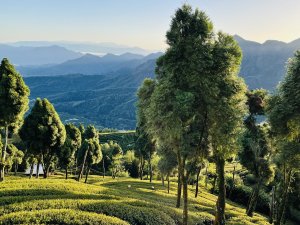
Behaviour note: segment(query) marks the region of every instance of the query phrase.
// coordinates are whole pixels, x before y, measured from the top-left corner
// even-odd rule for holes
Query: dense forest
[[[239,77],[242,53],[238,43],[232,36],[222,32],[215,32],[211,21],[205,13],[184,4],[174,15],[166,35],[168,50],[156,60],[155,78],[145,78],[137,92],[136,131],[119,132],[113,129],[98,129],[93,125],[75,125],[71,123],[64,124],[52,103],[47,99],[36,98],[29,112],[29,100],[30,90],[11,62],[5,57],[0,64],[0,123],[1,127],[0,178],[0,224],[213,224],[217,225],[232,224],[300,224],[300,218],[300,113],[300,51],[295,52],[293,57],[289,59],[284,79],[272,94],[263,89],[249,90],[243,78]],[[40,173],[47,179],[36,179]],[[22,174],[27,170],[29,179]]]

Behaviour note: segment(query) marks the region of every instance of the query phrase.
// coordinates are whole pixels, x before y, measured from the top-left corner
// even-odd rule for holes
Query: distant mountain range
[[[22,66],[18,67],[18,71],[19,70],[23,76],[35,76],[64,75],[73,74],[96,75],[106,75],[109,73],[116,76],[115,72],[122,70],[121,73],[125,73],[129,70],[134,68],[150,59],[155,59],[163,54],[159,52],[157,53],[153,53],[146,56],[130,53],[126,53],[121,55],[107,54],[101,57],[94,55],[90,54],[86,54],[76,59],[69,60],[60,64],[53,65],[39,66]]]
[[[18,70],[25,76],[25,80],[31,90],[31,99],[33,100],[37,97],[47,97],[55,106],[57,110],[65,122],[70,121],[88,123],[93,123],[100,127],[106,127],[122,129],[134,129],[136,121],[135,114],[136,91],[145,77],[155,77],[154,72],[157,58],[162,54],[161,52],[150,54],[145,56],[137,53],[107,54],[101,57],[96,55],[73,52],[80,55],[76,57],[57,63],[50,65],[18,66]],[[250,89],[261,88],[266,88],[272,92],[285,74],[285,66],[288,58],[292,57],[294,52],[300,49],[300,39],[287,43],[276,41],[267,41],[262,44],[255,42],[246,40],[238,36],[235,36],[243,52],[243,57],[240,74],[245,80]],[[46,47],[33,47],[36,48],[48,48]],[[67,51],[71,50],[63,49]]]
[[[149,54],[154,51],[147,50],[137,47],[133,47],[112,43],[106,42],[102,43],[82,42],[59,41],[58,41],[21,41],[19,42],[9,43],[10,45],[15,46],[22,46],[39,47],[44,46],[42,47],[47,47],[55,45],[60,46],[73,51],[77,52],[88,53],[92,53],[96,55],[103,55],[107,53],[116,54],[123,54],[129,52],[134,54],[138,54],[145,55]]]
[[[255,42],[246,40],[236,35],[235,38],[238,42],[243,52],[243,57],[240,74],[245,80],[247,84],[250,89],[260,88],[264,88],[269,90],[273,90],[282,79],[285,73],[285,69],[287,60],[291,57],[296,50],[300,50],[300,39],[298,39],[289,43],[273,40],[268,40],[262,44]]]
[[[52,64],[56,64],[60,63],[80,57],[84,54],[72,51],[60,46],[55,45],[49,46],[36,47],[28,46],[20,46],[18,47],[5,44],[0,44],[0,57],[1,59],[5,57],[9,59],[13,64],[18,65],[31,65]]]

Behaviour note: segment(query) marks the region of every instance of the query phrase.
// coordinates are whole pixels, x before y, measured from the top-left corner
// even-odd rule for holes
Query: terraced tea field
[[[80,183],[72,179],[66,180],[61,176],[57,175],[46,179],[32,179],[30,180],[26,177],[8,177],[5,182],[0,184],[0,224],[113,224],[124,225],[128,224],[145,225],[166,225],[181,224],[181,219],[182,209],[175,208],[176,196],[176,184],[171,182],[171,190],[169,195],[167,189],[157,181],[151,184],[147,181],[141,181],[137,179],[127,178],[119,178],[114,180],[107,177],[104,179],[98,176],[92,176],[89,180],[88,184]],[[199,198],[194,198],[193,189],[190,190],[189,219],[189,224],[210,224],[214,217],[214,211],[216,199],[215,195],[210,194],[202,189]],[[245,215],[245,209],[233,203],[228,203],[226,215],[229,224],[243,224],[252,225],[256,224],[261,225],[268,224],[267,219],[256,213],[252,219]]]

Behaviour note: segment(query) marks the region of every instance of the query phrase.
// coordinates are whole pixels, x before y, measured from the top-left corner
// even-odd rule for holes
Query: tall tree
[[[270,100],[268,104],[268,116],[272,131],[275,135],[277,144],[277,158],[278,156],[277,164],[279,173],[277,175],[282,181],[277,185],[276,190],[278,190],[276,198],[277,206],[277,215],[274,221],[276,225],[283,224],[285,220],[285,214],[287,207],[287,200],[291,190],[291,184],[293,183],[295,174],[300,170],[299,166],[300,156],[300,124],[299,122],[300,114],[300,51],[296,51],[295,56],[288,61],[287,72],[275,95]]]
[[[137,138],[135,146],[136,154],[139,159],[140,163],[139,168],[140,178],[142,181],[143,177],[144,161],[148,159],[149,172],[150,178],[150,182],[152,182],[152,177],[153,173],[151,160],[155,151],[155,145],[151,137],[146,130],[146,117],[145,113],[150,104],[151,96],[154,90],[155,86],[155,81],[151,79],[147,78],[143,81],[142,85],[139,89],[137,95],[138,95],[137,110],[137,126],[136,130]]]
[[[85,169],[90,169],[90,165],[86,162],[90,159],[86,157],[88,157],[91,155],[88,155],[93,153],[90,153],[94,151],[98,152],[98,147],[96,143],[98,143],[101,152],[101,147],[99,143],[99,134],[97,130],[94,126],[90,125],[85,129],[83,136],[85,138],[84,142],[85,144],[81,146],[81,147],[78,152],[78,160],[81,161],[81,165],[80,172],[79,172],[77,180],[79,181],[81,178],[83,174],[83,172],[86,166],[88,167]],[[101,160],[102,158],[102,151],[101,153]]]
[[[67,180],[68,172],[68,168],[75,163],[75,155],[79,149],[81,145],[81,133],[79,129],[75,126],[72,124],[67,124],[65,125],[66,133],[66,140],[64,144],[61,148],[59,154],[59,159],[60,163],[65,169],[66,174],[66,178]]]
[[[99,163],[102,159],[102,154],[101,147],[99,143],[99,140],[94,138],[90,138],[92,139],[85,139],[80,149],[80,157],[78,158],[82,159],[83,163],[82,167],[83,169],[86,165],[86,172],[85,183],[87,183],[88,176],[92,165]]]
[[[216,86],[212,72],[214,65],[212,54],[214,44],[213,27],[211,22],[205,14],[197,9],[194,12],[191,7],[187,5],[183,5],[183,7],[177,10],[172,20],[170,29],[167,33],[167,42],[169,47],[164,55],[158,59],[156,71],[157,75],[157,81],[151,99],[150,106],[146,109],[147,131],[156,141],[158,146],[162,145],[167,146],[174,151],[177,157],[179,176],[177,200],[177,206],[180,206],[181,185],[183,189],[183,224],[187,224],[188,220],[188,182],[191,171],[188,166],[189,161],[200,155],[206,148],[205,143],[208,137],[209,119],[209,111],[213,104],[211,100],[215,96]]]
[[[14,67],[8,60],[9,59],[4,58],[1,63],[0,68],[0,126],[4,129],[5,137],[5,141],[4,146],[1,151],[1,155],[0,172],[0,181],[4,181],[4,163],[6,160],[8,142],[9,130],[13,130],[15,131],[19,128],[22,123],[24,114],[28,110],[29,96],[30,92],[29,89],[24,82],[20,74],[16,71]]]
[[[219,225],[225,225],[225,199],[226,195],[225,190],[225,161],[230,158],[236,153],[239,146],[238,138],[242,130],[243,118],[245,114],[245,98],[246,86],[243,80],[238,77],[239,68],[242,54],[240,48],[231,36],[219,32],[213,50],[214,69],[213,69],[214,79],[217,85],[214,107],[211,108],[211,124],[210,131],[213,154],[216,164],[216,169],[218,177],[218,186],[219,192],[216,207],[216,212],[214,224]]]
[[[47,178],[51,164],[55,156],[59,156],[59,151],[61,147],[64,143],[66,138],[66,133],[65,128],[60,119],[53,105],[46,99],[42,100],[38,98],[35,103],[29,115],[25,119],[24,123],[20,131],[20,136],[22,140],[26,143],[29,150],[34,154],[39,153],[41,161],[43,165],[44,174],[44,178]]]
[[[109,144],[110,146],[110,155],[111,163],[110,168],[113,180],[116,177],[119,172],[123,170],[123,161],[122,163],[123,156],[123,152],[121,146],[117,143],[112,141],[111,140]]]
[[[247,208],[246,212],[248,216],[252,216],[256,206],[260,190],[263,184],[268,184],[274,176],[274,171],[272,165],[271,158],[273,150],[270,145],[269,128],[267,124],[257,124],[257,115],[264,115],[267,96],[267,91],[260,89],[258,90],[251,91],[247,93],[248,115],[245,120],[245,124],[246,130],[244,133],[242,140],[242,147],[239,156],[241,164],[247,168],[255,177],[256,183],[253,188],[252,193],[248,202]]]

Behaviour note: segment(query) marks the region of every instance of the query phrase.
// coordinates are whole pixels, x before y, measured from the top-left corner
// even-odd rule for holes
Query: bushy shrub
[[[58,224],[87,225],[130,225],[126,222],[114,217],[108,216],[101,214],[85,212],[69,209],[46,209],[48,210],[30,211],[25,211],[12,213],[5,215],[0,218],[0,223],[3,224]]]

